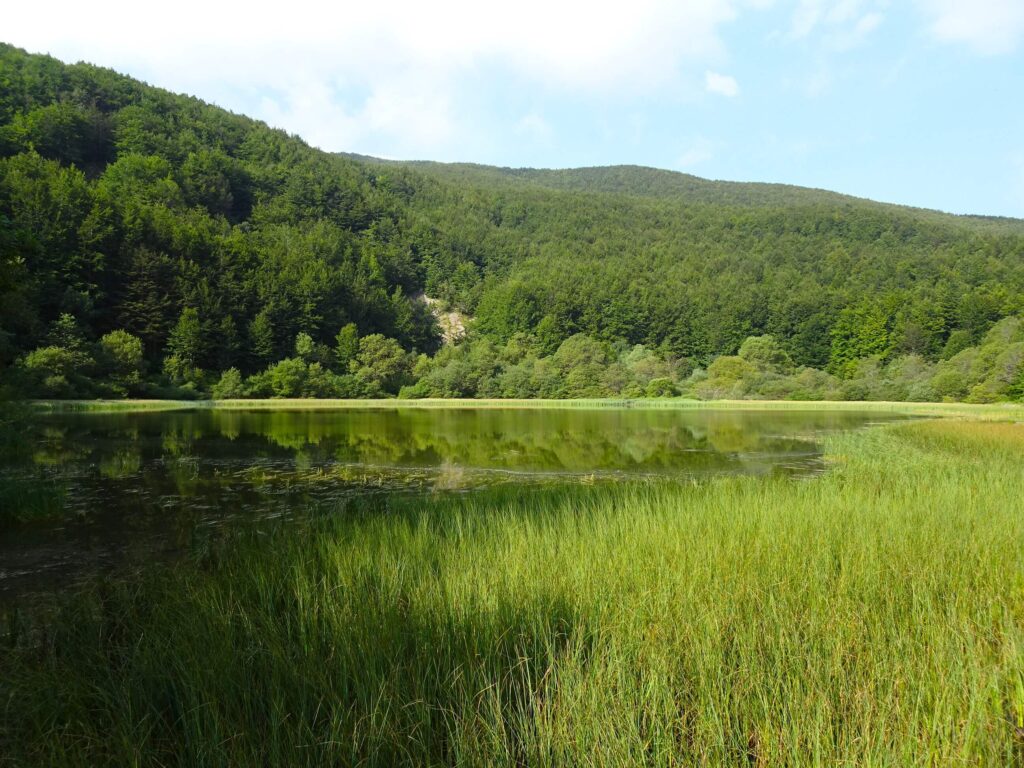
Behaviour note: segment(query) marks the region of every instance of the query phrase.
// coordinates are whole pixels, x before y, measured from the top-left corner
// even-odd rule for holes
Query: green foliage
[[[562,331],[556,318],[549,314],[540,319],[532,333],[535,341],[534,347],[538,355],[549,355],[554,353],[566,338]]]
[[[973,345],[972,335],[970,331],[963,329],[959,329],[951,333],[944,346],[941,358],[947,360]]]
[[[124,330],[116,330],[104,335],[100,340],[97,358],[102,376],[113,385],[116,391],[122,394],[128,394],[138,389],[142,383],[142,377],[144,366],[143,341]]]
[[[370,334],[359,339],[359,350],[355,359],[350,364],[350,369],[367,395],[383,393],[397,394],[400,388],[407,383],[412,371],[412,362],[409,356],[394,339],[387,338],[380,334]]]
[[[266,371],[250,376],[241,389],[233,388],[231,396],[224,393],[223,397],[326,398],[351,398],[365,395],[355,376],[335,374],[318,362],[308,363],[299,358],[287,358],[271,366]],[[227,382],[222,382],[225,389],[216,391],[225,391],[229,384],[234,387],[236,375],[232,374]]]
[[[249,344],[251,352],[251,357],[254,365],[265,364],[274,359],[275,353],[275,341],[273,327],[268,311],[264,310],[256,315],[249,325]]]
[[[645,390],[645,395],[652,398],[671,397],[678,395],[678,390],[671,378],[665,377],[658,377],[650,380]]]
[[[268,370],[269,378],[269,385],[273,396],[286,398],[302,396],[303,387],[307,374],[307,364],[301,360],[296,358],[287,358],[282,360]]]
[[[223,372],[220,378],[211,388],[211,397],[214,399],[232,399],[244,397],[247,393],[240,371],[236,368],[230,368]]]
[[[195,371],[211,368],[261,370],[278,358],[298,331],[309,333],[316,345],[332,344],[331,331],[353,321],[369,332],[385,332],[407,347],[433,348],[436,329],[428,312],[408,297],[422,289],[421,269],[411,254],[415,236],[396,198],[376,183],[376,173],[343,158],[329,156],[253,121],[87,66],[66,67],[46,57],[29,55],[5,45],[0,50],[0,253],[4,267],[0,285],[0,365],[47,342],[45,327],[66,311],[80,317],[88,339],[118,326],[142,339],[145,357],[155,370],[165,358],[171,359],[170,373],[180,380],[195,380]],[[171,331],[187,307],[199,311],[204,341],[197,352],[172,348]]]
[[[706,378],[697,385],[696,391],[703,399],[738,399],[744,397],[750,390],[757,374],[757,368],[745,359],[738,356],[723,356],[714,360],[708,368]]]
[[[792,372],[794,366],[791,357],[782,347],[772,335],[764,335],[757,337],[750,337],[746,339],[739,349],[739,357],[745,360],[761,370],[783,373]]]
[[[216,340],[213,345],[216,351],[216,363],[218,369],[224,370],[234,367],[235,363],[239,361],[241,343],[236,322],[232,315],[225,315],[218,326]]]
[[[359,336],[357,328],[354,323],[348,323],[340,329],[335,338],[335,347],[336,363],[340,370],[348,370],[351,363],[355,359],[359,349]]]
[[[86,354],[80,351],[59,346],[48,346],[38,348],[27,354],[20,360],[19,367],[22,374],[22,390],[33,393],[33,397],[48,397],[57,398],[81,396],[87,394],[88,388],[86,376],[94,361]]]
[[[300,332],[296,337],[295,346],[295,354],[304,361],[309,362],[314,358],[315,350],[315,346],[312,337],[308,334],[304,332]]]
[[[481,331],[488,333],[503,341],[518,332],[529,331],[535,326],[540,318],[537,298],[528,287],[520,283],[510,283],[487,291],[477,307],[478,325]]]
[[[102,160],[107,148],[93,144],[96,138],[95,123],[101,120],[100,116],[71,103],[61,102],[37,107],[16,113],[10,123],[0,129],[0,147],[6,142],[8,150],[35,151],[47,158],[64,159],[81,168],[91,161]]]
[[[946,400],[962,400],[981,403],[1015,398],[1015,386],[1024,367],[1024,320],[1017,318],[1007,318],[995,325],[984,337],[978,346],[964,349],[936,365],[932,384],[937,397]]]
[[[187,307],[182,312],[177,323],[170,333],[167,347],[170,354],[165,360],[164,367],[165,373],[177,383],[201,383],[203,375],[198,363],[203,354],[207,340],[204,335],[198,312],[195,308]]]
[[[166,255],[143,246],[132,249],[127,268],[127,278],[122,289],[116,312],[119,323],[142,339],[148,354],[163,348],[172,324],[177,291],[175,286],[173,261]]]
[[[1005,393],[1008,399],[1019,402],[1024,402],[1024,366],[1021,366],[1015,378],[1007,388]]]
[[[858,360],[876,355],[883,355],[889,348],[890,341],[889,330],[892,317],[882,304],[872,301],[865,301],[853,307],[848,307],[842,311],[831,331],[832,347],[830,362],[830,370],[842,377],[850,377]]]
[[[51,348],[60,348],[70,352],[79,353],[84,351],[86,344],[82,331],[76,319],[68,313],[63,313],[51,326],[47,340]]]
[[[1015,351],[980,351],[993,324],[1024,312],[1024,223],[949,216],[792,187],[706,181],[682,174],[632,167],[545,171],[378,161],[323,153],[264,125],[87,65],[67,66],[2,44],[0,58],[0,371],[39,347],[74,349],[49,333],[64,314],[77,318],[82,345],[120,327],[140,340],[151,381],[127,384],[100,366],[94,392],[163,386],[158,371],[201,394],[208,371],[238,370],[270,393],[266,370],[293,353],[319,383],[297,390],[393,394],[412,380],[411,357],[438,354],[419,374],[415,391],[450,396],[645,396],[654,379],[667,379],[684,394],[780,397],[855,396],[960,397],[983,401],[1014,396]],[[439,348],[439,330],[423,292],[465,314],[471,337],[456,354]],[[362,363],[360,333],[394,340],[405,364]],[[16,390],[37,380],[15,365],[4,377]],[[934,387],[925,371],[936,364]]]
[[[563,385],[561,396],[572,398],[582,398],[599,397],[606,393],[600,383],[609,359],[608,351],[604,345],[583,334],[576,334],[563,342],[552,356],[551,361],[562,377]]]
[[[218,149],[202,149],[188,155],[181,167],[179,175],[181,188],[188,202],[201,207],[216,215],[222,215],[234,220],[244,219],[250,213],[251,203],[250,195],[251,181],[242,165]]]

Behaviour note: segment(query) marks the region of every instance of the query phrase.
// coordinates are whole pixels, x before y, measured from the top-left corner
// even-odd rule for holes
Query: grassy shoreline
[[[586,399],[564,400],[462,399],[428,399],[410,400],[388,399],[255,399],[183,401],[165,400],[107,400],[27,401],[29,406],[38,412],[84,412],[190,410],[214,409],[227,410],[292,410],[458,408],[525,409],[602,409],[621,408],[644,409],[775,411],[780,410],[807,411],[848,411],[894,413],[942,417],[962,417],[977,420],[1024,421],[1024,403],[1008,403],[988,404],[855,401],[692,400],[676,398],[659,399]]]
[[[325,517],[312,527],[236,545],[190,567],[152,573],[138,582],[101,585],[73,598],[36,641],[27,636],[0,650],[0,752],[10,765],[749,765],[1019,765],[1024,758],[1024,452],[1024,426],[949,419],[906,423],[833,436],[826,447],[835,470],[812,481],[732,476],[686,486],[585,488],[396,500]]]

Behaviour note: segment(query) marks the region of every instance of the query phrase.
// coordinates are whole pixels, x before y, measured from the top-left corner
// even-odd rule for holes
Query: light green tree
[[[105,334],[99,341],[99,361],[104,374],[112,384],[124,395],[141,385],[144,363],[143,345],[141,339],[121,329]]]
[[[240,371],[233,367],[223,372],[218,382],[213,385],[211,389],[211,396],[215,399],[231,399],[244,397],[246,393],[242,377]]]
[[[349,370],[350,365],[354,360],[359,351],[359,336],[357,326],[353,323],[348,323],[340,329],[336,337],[336,346],[335,351],[338,368],[343,373]]]
[[[402,385],[408,382],[413,362],[397,341],[379,334],[370,334],[359,339],[359,351],[354,362],[356,376],[367,389],[368,394],[380,393],[397,393]]]
[[[166,374],[179,383],[199,384],[202,379],[202,372],[199,367],[198,362],[203,352],[205,341],[198,312],[195,308],[187,307],[182,312],[177,323],[172,330],[169,337],[167,347],[170,354],[165,358],[164,369]]]
[[[790,373],[793,369],[793,362],[789,354],[783,349],[774,336],[767,335],[748,337],[740,347],[738,356],[763,371],[783,373]]]

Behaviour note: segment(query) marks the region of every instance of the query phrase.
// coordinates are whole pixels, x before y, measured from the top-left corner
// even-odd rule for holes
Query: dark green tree
[[[271,362],[275,356],[275,335],[269,313],[264,309],[259,312],[250,323],[248,328],[250,356],[253,368],[259,368]]]
[[[164,254],[145,247],[137,247],[132,253],[123,285],[122,296],[117,311],[118,323],[141,339],[148,354],[152,354],[163,347],[173,320],[175,303],[174,267],[170,259]]]

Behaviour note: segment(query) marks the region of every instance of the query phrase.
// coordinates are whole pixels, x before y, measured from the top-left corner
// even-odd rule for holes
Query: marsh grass
[[[693,400],[681,398],[616,399],[612,398],[558,400],[528,399],[421,399],[417,400],[373,399],[343,400],[306,398],[302,399],[274,398],[268,399],[206,400],[192,401],[158,400],[64,400],[32,401],[28,404],[38,412],[93,412],[167,410],[321,410],[344,409],[578,409],[699,410],[764,411],[836,411],[914,415],[932,417],[960,417],[975,420],[1024,422],[1024,403],[983,404],[852,401]]]
[[[38,413],[54,413],[95,412],[100,413],[130,411],[166,411],[194,409],[214,401],[147,400],[135,399],[126,399],[122,400],[45,400],[27,401],[26,405]]]
[[[64,514],[66,491],[63,485],[57,480],[37,475],[36,476],[0,477],[0,535],[7,529],[13,526],[37,521],[58,519]]]
[[[926,421],[841,435],[827,443],[834,471],[813,480],[731,477],[692,484],[483,492],[473,495],[371,501],[321,518],[302,530],[281,530],[215,550],[191,567],[151,572],[139,581],[100,584],[68,600],[57,616],[29,630],[11,631],[0,659],[0,765],[738,765],[1020,765],[1024,755],[1024,426]]]

